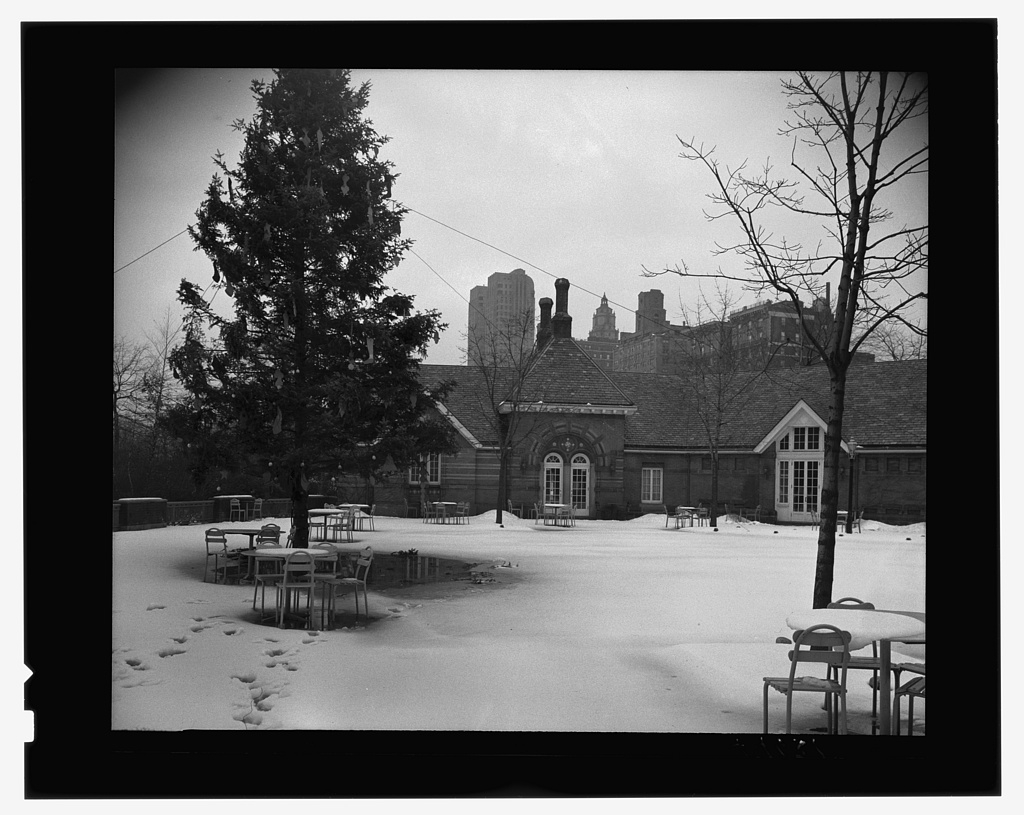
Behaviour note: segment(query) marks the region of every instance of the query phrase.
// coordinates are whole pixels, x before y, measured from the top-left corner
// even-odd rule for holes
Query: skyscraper
[[[488,277],[486,286],[476,286],[471,290],[468,317],[467,355],[471,364],[487,361],[509,360],[524,351],[528,353],[532,350],[535,336],[535,305],[533,280],[520,268],[507,273],[495,272]]]

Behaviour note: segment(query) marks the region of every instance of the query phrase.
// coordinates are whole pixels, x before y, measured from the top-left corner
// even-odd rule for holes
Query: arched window
[[[578,510],[589,511],[590,463],[589,458],[584,454],[577,454],[572,457],[571,464],[571,500],[574,507]]]
[[[557,453],[550,453],[544,459],[544,503],[562,503],[562,476],[563,458]]]

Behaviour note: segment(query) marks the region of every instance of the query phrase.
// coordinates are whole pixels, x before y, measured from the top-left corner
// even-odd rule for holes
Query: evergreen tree
[[[419,357],[445,327],[437,311],[413,312],[411,297],[383,285],[384,274],[395,266],[410,243],[399,236],[403,208],[391,199],[394,166],[377,155],[388,139],[377,134],[362,113],[368,102],[369,82],[353,89],[348,71],[278,69],[274,81],[251,83],[258,110],[250,122],[236,121],[246,140],[236,167],[230,168],[219,152],[214,159],[217,168],[189,234],[212,262],[213,287],[233,299],[233,317],[218,316],[195,284],[182,280],[178,299],[186,306],[185,339],[172,355],[173,370],[190,396],[168,417],[178,436],[188,443],[197,481],[214,468],[259,473],[286,486],[292,499],[296,547],[306,544],[309,481],[312,475],[355,470],[355,461],[371,462],[378,473],[405,467],[426,452],[451,452],[452,442],[448,426],[428,416],[448,387],[426,388],[418,379]],[[205,327],[218,331],[215,343],[207,340]]]

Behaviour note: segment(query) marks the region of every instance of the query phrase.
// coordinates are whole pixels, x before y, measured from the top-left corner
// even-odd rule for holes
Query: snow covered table
[[[858,650],[874,642],[879,644],[879,657],[881,665],[879,672],[879,734],[887,735],[891,734],[890,716],[891,712],[891,642],[920,641],[925,640],[925,614],[920,612],[885,610],[837,609],[809,609],[792,612],[786,619],[787,625],[794,630],[802,630],[817,624],[827,624],[835,626],[851,634],[850,651]]]

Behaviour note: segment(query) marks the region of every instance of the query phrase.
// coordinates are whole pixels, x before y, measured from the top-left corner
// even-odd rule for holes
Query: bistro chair
[[[204,582],[207,582],[211,558],[213,562],[214,583],[218,582],[217,575],[221,574],[225,583],[232,571],[237,579],[240,569],[240,556],[236,553],[230,552],[227,547],[227,537],[220,528],[210,528],[205,531],[206,559],[206,567],[204,571]]]
[[[668,528],[669,520],[673,518],[675,514],[675,511],[670,509],[667,505],[662,505],[662,509],[665,514],[665,528]]]
[[[262,512],[263,498],[256,498],[250,510],[248,520],[254,520],[258,519],[262,520]]]
[[[458,502],[456,506],[455,517],[455,523],[464,523],[468,525],[469,521],[469,502]]]
[[[325,576],[337,576],[339,565],[340,552],[334,544],[329,542],[321,542],[313,545],[311,548],[323,550],[333,555],[333,557],[327,558],[316,558],[314,573],[316,578],[321,578]]]
[[[239,499],[231,498],[229,506],[229,521],[246,521],[246,514],[245,510],[242,506]]]
[[[709,526],[710,518],[709,508],[702,503],[700,503],[696,510],[696,518],[698,526]]]
[[[257,546],[261,543],[271,542],[275,543],[279,543],[281,531],[280,527],[276,524],[264,524],[256,537],[255,542]]]
[[[878,654],[878,642],[872,642],[872,656],[850,656],[848,668],[852,670],[871,670],[872,674],[869,684],[872,689],[872,732],[874,733],[877,727],[878,693],[878,675],[881,668],[881,661]],[[874,604],[852,597],[844,597],[836,601],[828,604],[827,608],[832,609],[875,610]]]
[[[524,514],[524,509],[522,505],[519,505],[518,512],[511,499],[507,499],[507,511],[511,514],[517,517],[522,518]]]
[[[338,541],[340,535],[344,534],[349,542],[353,541],[353,532],[355,507],[349,509],[337,515],[325,516],[325,539],[329,531],[333,541]]]
[[[794,633],[794,649],[788,653],[791,663],[789,675],[784,677],[764,677],[763,694],[763,733],[768,734],[768,707],[769,687],[786,696],[786,734],[792,733],[792,702],[794,693],[801,692],[825,693],[829,733],[847,734],[846,683],[851,634],[832,625],[820,624]],[[826,678],[810,676],[796,676],[797,665],[802,662],[826,663]],[[837,679],[831,678],[834,670]]]
[[[278,550],[282,548],[279,543],[269,542],[262,543],[257,542],[255,549],[256,553],[253,557],[253,610],[255,610],[257,594],[261,594],[261,622],[267,618],[265,604],[266,586],[275,586],[283,578],[282,565],[282,558],[262,555],[258,552],[269,550]]]
[[[816,510],[807,510],[811,518],[811,528],[816,529],[820,526],[820,513]]]
[[[374,555],[371,547],[365,547],[357,558],[354,576],[350,577],[342,577],[338,575],[330,577],[320,577],[317,581],[321,587],[322,592],[321,607],[321,628],[324,627],[325,616],[329,615],[332,628],[336,617],[337,590],[351,586],[355,589],[356,620],[359,618],[359,588],[363,587],[364,611],[367,618],[369,617],[368,606],[367,581],[368,574],[372,565]]]
[[[862,509],[857,512],[857,514],[853,521],[852,528],[855,527],[859,533],[862,533],[862,525],[864,510]]]
[[[309,538],[313,537],[315,530],[320,529],[321,540],[326,538],[328,516],[324,515],[309,515],[308,520]],[[332,509],[333,505],[324,505],[324,509]]]
[[[436,521],[438,516],[439,508],[430,502],[424,501],[421,506],[422,515],[424,524],[432,521]]]
[[[533,507],[533,514],[535,522],[541,522],[543,519],[544,513],[539,503],[534,502]]]
[[[353,507],[353,519],[356,525],[356,529],[361,531],[367,529],[374,532],[374,517],[376,504],[370,506],[368,511],[364,513],[358,508]]]
[[[276,583],[277,595],[277,619],[279,627],[284,627],[286,617],[291,616],[305,619],[306,626],[311,627],[313,594],[315,590],[314,569],[314,559],[308,552],[294,551],[285,558],[281,580]],[[305,595],[305,613],[297,610],[301,595]]]
[[[409,502],[408,498],[405,498],[404,501],[406,509],[406,518],[417,517],[417,510],[415,506]]]
[[[908,712],[907,735],[913,735],[913,706],[915,698],[925,698],[925,663],[902,663],[892,667],[897,673],[896,683],[898,686],[894,693],[893,700],[892,722],[897,736],[901,734],[900,702],[902,698],[906,697],[908,702]],[[899,681],[900,674],[904,671],[920,674],[900,686]]]

